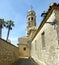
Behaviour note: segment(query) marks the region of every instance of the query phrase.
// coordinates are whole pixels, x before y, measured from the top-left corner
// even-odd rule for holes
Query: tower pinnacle
[[[27,17],[27,29],[26,33],[27,31],[27,36],[29,36],[33,33],[31,32],[37,28],[35,28],[36,26],[36,14],[32,7],[32,5],[30,10],[28,10]]]

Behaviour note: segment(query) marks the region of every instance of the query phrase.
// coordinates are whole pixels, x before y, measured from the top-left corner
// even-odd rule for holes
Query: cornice
[[[53,10],[59,10],[59,4],[54,3],[52,6],[49,6],[48,11],[44,14],[46,14],[43,18],[43,19],[40,24],[34,36],[31,41],[32,42],[38,33],[44,25],[50,16],[52,14]]]

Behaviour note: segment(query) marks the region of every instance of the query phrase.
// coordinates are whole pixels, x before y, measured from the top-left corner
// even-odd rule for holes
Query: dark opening
[[[27,19],[30,20],[30,18]]]
[[[45,33],[44,31],[41,35],[42,39],[42,47],[44,50],[45,46]]]
[[[33,20],[33,17],[31,17],[31,20]]]
[[[24,47],[23,49],[25,52],[26,48],[26,47]]]

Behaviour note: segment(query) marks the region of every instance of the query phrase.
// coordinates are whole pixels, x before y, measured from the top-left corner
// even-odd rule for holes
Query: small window
[[[42,32],[42,35],[44,35],[44,32]]]
[[[45,46],[45,32],[42,32],[41,36],[42,38],[42,47],[44,50]]]
[[[37,40],[35,40],[35,49],[37,52]]]
[[[35,42],[36,44],[36,39]]]
[[[26,47],[24,47],[23,50],[26,51]]]
[[[33,17],[31,17],[31,20],[33,20]]]
[[[30,20],[30,18],[27,19]]]

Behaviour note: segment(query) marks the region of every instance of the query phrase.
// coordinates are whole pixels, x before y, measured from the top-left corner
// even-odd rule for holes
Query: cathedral
[[[13,45],[9,42],[6,41],[2,39],[0,39],[0,65],[59,65],[59,4],[55,3],[51,3],[47,11],[42,13],[41,15],[43,18],[43,19],[38,27],[36,24],[36,14],[34,10],[32,9],[28,10],[27,15],[27,22],[26,33],[25,37],[18,38],[18,47],[17,47]]]
[[[31,49],[31,41],[34,36],[37,29],[36,22],[36,14],[34,10],[30,9],[27,14],[27,23],[26,32],[26,36],[18,39],[19,41],[19,45],[18,43],[19,47],[19,51],[20,57],[30,57]]]

